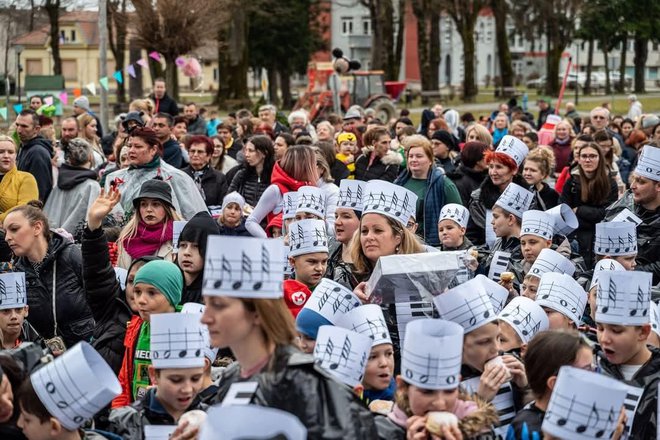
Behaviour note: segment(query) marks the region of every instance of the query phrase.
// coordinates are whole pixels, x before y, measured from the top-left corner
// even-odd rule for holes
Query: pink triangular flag
[[[67,105],[68,103],[68,95],[66,91],[64,91],[59,94],[59,98],[63,105]]]
[[[184,57],[180,56],[175,59],[175,63],[178,67],[182,67],[185,65],[186,61]]]
[[[45,97],[44,100],[45,105],[49,106],[53,104],[53,97],[49,96],[47,97]]]
[[[149,57],[155,60],[156,61],[160,61],[161,57],[159,53],[157,51],[153,51],[149,53]]]
[[[136,74],[134,66],[131,64],[127,66],[127,72],[132,78],[136,78]]]
[[[148,67],[148,62],[144,59],[139,59],[136,63],[144,68]]]

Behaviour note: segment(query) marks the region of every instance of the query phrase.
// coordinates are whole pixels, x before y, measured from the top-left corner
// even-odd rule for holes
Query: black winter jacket
[[[31,173],[36,179],[39,192],[39,198],[44,204],[53,186],[51,159],[54,153],[51,142],[40,135],[22,144],[17,159],[17,170]]]
[[[221,205],[224,198],[227,193],[228,186],[227,181],[223,173],[208,166],[204,170],[201,179],[201,183],[204,194],[203,197],[207,206],[212,206]],[[182,171],[189,175],[194,181],[194,170],[190,165],[182,169]]]
[[[340,186],[341,180],[348,178],[350,174],[349,170],[345,164],[339,160],[335,159],[331,165],[330,163],[330,169],[331,175],[335,180],[335,185]]]
[[[236,363],[227,368],[220,383],[220,387],[214,403],[222,402],[232,384],[244,381],[256,381],[259,385],[250,403],[282,410],[297,416],[307,429],[308,440],[329,439],[347,440],[362,439],[376,439],[377,435],[372,414],[347,386],[337,382],[316,366],[312,356],[302,353],[292,346],[278,346],[267,367],[261,372],[248,379],[240,379],[240,366]]]
[[[155,103],[154,114],[160,112],[169,113],[173,118],[179,115],[179,109],[177,103],[169,95],[165,94],[162,99],[157,99],[153,94],[148,97]]]
[[[390,182],[394,182],[399,172],[399,167],[402,163],[403,159],[399,153],[394,151],[389,151],[381,158],[375,158],[371,164],[369,164],[371,153],[374,148],[366,147],[362,149],[363,153],[356,159],[355,166],[355,179],[366,181],[377,179]]]
[[[487,170],[481,171],[477,171],[462,164],[459,164],[457,168],[450,173],[445,174],[456,186],[463,202],[464,206],[468,206],[473,191],[477,189],[488,175]]]
[[[181,151],[181,147],[177,141],[173,139],[169,139],[163,143],[163,160],[170,165],[178,169],[182,168],[184,164],[183,156]]]
[[[86,226],[83,231],[82,245],[83,267],[83,278],[85,282],[87,300],[95,319],[94,338],[92,344],[111,367],[117,375],[120,371],[125,350],[124,341],[127,325],[132,317],[132,312],[124,300],[124,294],[116,277],[115,272],[110,262],[107,239],[101,228],[91,231]]]
[[[527,188],[534,193],[535,203],[538,209],[544,211],[553,208],[559,204],[559,194],[545,182],[542,182],[542,188],[540,191],[533,187]]]
[[[86,298],[83,279],[82,258],[80,250],[72,243],[57,233],[52,232],[47,254],[37,271],[33,265],[23,256],[16,261],[16,270],[25,272],[27,288],[28,302],[30,309],[30,321],[40,335],[47,339],[54,337],[53,298],[54,292],[56,301],[57,335],[62,337],[67,347],[71,347],[79,341],[90,341],[94,330],[95,322]],[[55,280],[55,288],[52,287]]]
[[[263,179],[255,173],[245,168],[241,168],[235,175],[227,191],[229,193],[236,191],[243,196],[247,204],[255,207],[261,196],[265,190],[270,184],[270,178],[266,179]]]

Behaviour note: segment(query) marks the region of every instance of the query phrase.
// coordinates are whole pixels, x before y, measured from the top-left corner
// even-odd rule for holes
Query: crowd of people
[[[180,107],[167,93],[163,79],[157,79],[150,97],[134,101],[104,132],[85,95],[75,99],[73,116],[55,121],[43,114],[43,99],[34,96],[0,141],[0,437],[4,439],[104,440],[253,438],[324,439],[649,439],[656,438],[660,373],[660,314],[657,303],[660,283],[660,117],[642,113],[638,100],[631,99],[631,118],[615,115],[602,105],[582,117],[569,102],[563,117],[546,97],[538,99],[538,118],[512,100],[485,116],[435,106],[423,111],[417,125],[406,108],[393,120],[380,121],[372,110],[356,107],[312,121],[303,109],[284,117],[272,104],[238,111],[222,119],[191,102]]]

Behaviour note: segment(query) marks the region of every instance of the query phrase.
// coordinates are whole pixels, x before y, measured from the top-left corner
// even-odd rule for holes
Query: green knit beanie
[[[167,299],[172,306],[176,307],[181,300],[183,285],[183,277],[181,271],[178,266],[171,262],[162,260],[157,260],[149,262],[140,268],[137,272],[134,279],[134,285],[141,283],[150,284],[160,291]]]

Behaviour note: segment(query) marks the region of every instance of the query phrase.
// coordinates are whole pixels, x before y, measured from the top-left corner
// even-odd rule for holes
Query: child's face
[[[356,143],[351,141],[343,141],[339,146],[339,153],[346,155],[352,155],[354,152],[356,147]]]
[[[204,267],[204,260],[200,254],[198,244],[196,243],[185,241],[180,241],[178,245],[177,263],[183,272],[187,274],[194,275],[201,273]]]
[[[316,286],[321,280],[327,269],[328,253],[324,252],[316,252],[295,257],[291,257],[289,260],[291,265],[295,272],[296,280],[310,287]]]
[[[322,220],[324,219],[314,214],[306,212],[296,212],[295,219],[295,221],[298,221],[306,219],[311,219]]]
[[[392,344],[385,343],[372,347],[366,368],[363,383],[366,390],[384,390],[388,388],[394,373],[394,354]]]
[[[438,223],[438,229],[439,237],[444,247],[459,247],[463,242],[464,237],[465,233],[465,228],[460,226],[452,220],[448,219],[444,219]]]
[[[242,214],[240,207],[237,203],[229,203],[224,209],[222,213],[223,218],[223,222],[229,226],[238,225],[240,221]]]
[[[278,238],[282,236],[282,229],[276,226],[273,226],[271,229],[271,234],[273,238]]]
[[[550,247],[552,241],[541,238],[535,235],[528,234],[520,236],[521,249],[523,256],[524,261],[531,264],[536,260],[541,251],[546,248]]]
[[[165,369],[157,371],[150,366],[150,375],[152,383],[157,387],[156,396],[160,402],[166,409],[179,412],[184,411],[192,404],[193,400],[201,390],[203,381],[204,367],[173,369]]]
[[[299,347],[304,353],[309,354],[313,354],[315,346],[315,340],[306,335],[302,333],[299,333]]]
[[[345,244],[348,244],[352,238],[355,232],[360,227],[360,220],[352,209],[338,207],[335,212],[335,236],[338,242]]]
[[[558,311],[548,307],[542,307],[546,313],[549,321],[549,330],[569,330],[574,329],[573,322],[566,316]]]
[[[130,308],[134,312],[138,312],[138,307],[135,299],[134,286],[134,281],[137,271],[146,263],[142,261],[137,263],[132,266],[130,271],[127,276],[126,283],[126,290],[125,292],[126,300]]]
[[[459,392],[458,388],[451,390],[428,390],[417,387],[413,385],[408,385],[407,389],[408,399],[412,413],[416,416],[423,416],[432,411],[445,411],[450,412],[454,409],[458,396]]]
[[[5,337],[10,336],[15,339],[20,335],[22,325],[28,314],[28,306],[17,308],[0,310],[0,329]]]
[[[493,216],[491,224],[497,237],[507,237],[513,234],[513,230],[512,225],[514,222],[513,215],[494,205],[492,212]]]
[[[500,335],[498,322],[496,321],[485,325],[470,332],[464,335],[464,339],[462,361],[465,364],[479,371],[484,371],[484,363],[497,356],[500,350],[500,342],[499,337]]]
[[[164,205],[161,201],[154,199],[150,199],[146,198],[140,200],[139,207],[140,216],[143,221],[148,225],[156,225],[162,223],[166,218],[166,210]]]
[[[21,407],[20,415],[16,425],[22,430],[25,437],[29,440],[44,440],[51,439],[53,434],[51,421],[49,420],[42,422],[35,416],[25,411]]]
[[[140,282],[134,286],[135,299],[140,317],[145,321],[149,321],[152,314],[173,312],[174,309],[166,298],[157,288],[152,285]]]
[[[636,267],[637,263],[636,262],[636,258],[637,254],[629,256],[618,256],[612,257],[612,259],[620,263],[628,271],[634,271]]]
[[[597,323],[597,337],[603,351],[608,361],[615,365],[628,364],[635,364],[637,360],[636,358],[643,349],[650,330],[650,325],[640,326],[626,326],[609,324]]]
[[[521,295],[530,299],[535,300],[539,284],[540,284],[540,278],[533,276],[527,276],[524,280],[521,286]]]
[[[518,349],[523,345],[522,341],[519,336],[516,332],[511,325],[504,321],[500,321],[499,326],[500,349],[504,352],[509,352],[513,350]]]

